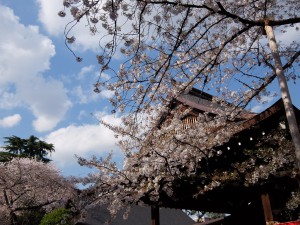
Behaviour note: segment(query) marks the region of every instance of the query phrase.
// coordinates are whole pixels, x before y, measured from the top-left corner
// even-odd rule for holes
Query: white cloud
[[[53,35],[59,35],[63,33],[65,25],[70,21],[71,21],[71,17],[67,17],[63,18],[58,16],[58,12],[64,9],[62,0],[50,0],[52,1],[44,0],[37,0],[38,3],[40,8],[39,13],[39,19],[43,24],[48,32]]]
[[[111,79],[110,75],[106,74],[107,73],[102,73],[101,76],[102,80],[105,81]]]
[[[270,106],[270,105],[273,101],[274,100],[276,95],[274,93],[273,95],[267,96],[262,96],[259,103],[258,103],[253,107],[252,107],[250,111],[255,113],[259,113],[263,110]]]
[[[114,93],[113,91],[105,90],[104,90],[100,92],[100,95],[105,98],[109,98],[113,97]]]
[[[78,24],[71,15],[70,12],[70,8],[65,8],[66,16],[64,17],[59,17],[58,12],[64,9],[62,0],[37,0],[39,7],[39,19],[44,26],[47,31],[50,35],[59,36],[64,35],[64,31],[68,32],[68,37],[74,36],[76,39],[74,43],[70,46],[73,50],[78,51],[78,50],[82,51],[91,50],[97,52],[99,49],[99,44],[101,39],[102,44],[111,39],[111,35],[107,35],[107,31],[102,27],[102,23],[99,22],[97,25],[98,32],[94,35],[91,34],[88,22],[86,21],[86,17],[82,18]],[[125,16],[119,15],[118,20],[118,24],[121,28],[123,32],[127,32],[132,29],[132,25]],[[120,58],[122,55],[117,53],[113,56],[116,58]],[[68,30],[72,27],[71,31]]]
[[[72,92],[72,93],[78,101],[81,104],[85,104],[102,100],[99,98],[106,98],[106,99],[110,98],[114,95],[114,91],[105,90],[101,90],[100,94],[93,91],[94,83],[98,78],[99,74],[95,71],[95,67],[94,65],[90,65],[88,66],[82,67],[80,71],[76,76],[76,77],[79,81],[84,80],[86,80],[93,81],[88,84],[80,81],[80,85],[73,87]],[[103,74],[106,78],[109,77],[107,76],[109,75]]]
[[[100,97],[102,96],[96,93],[92,90],[92,86],[90,86],[86,88],[82,86],[77,86],[75,87],[74,87],[72,92],[79,101],[80,104],[85,104],[97,101],[98,99],[100,102]]]
[[[5,87],[0,85],[1,89],[0,90],[0,98],[1,96],[0,103],[0,109],[11,109],[19,105],[21,102],[16,96],[12,89],[7,84]],[[1,61],[0,63],[1,65]]]
[[[79,97],[79,102],[82,104],[86,103],[90,100],[91,100],[88,95],[85,94],[83,88],[80,86],[78,86],[74,88],[74,93],[77,97],[78,99]]]
[[[82,68],[81,69],[78,75],[78,79],[80,79],[80,80],[85,78],[86,75],[94,72],[94,65],[89,65],[91,66],[87,66]]]
[[[34,128],[38,131],[47,131],[53,129],[62,118],[71,105],[65,92],[63,85],[60,81],[52,79],[47,79],[42,76],[42,72],[48,70],[50,66],[50,60],[55,54],[55,48],[50,39],[40,34],[37,26],[25,26],[19,22],[19,18],[15,15],[11,9],[0,5],[0,25],[1,29],[0,42],[0,74],[0,90],[5,90],[0,92],[0,108],[5,109],[12,108],[18,106],[24,106],[29,108],[37,119],[33,123]]]
[[[65,27],[69,22],[73,21],[73,19],[69,12],[68,8],[66,9],[67,13],[66,17],[63,18],[58,16],[59,11],[63,10],[63,4],[62,0],[37,0],[39,4],[39,19],[44,26],[48,33],[56,36],[63,35]],[[99,45],[99,37],[91,35],[88,29],[87,24],[84,19],[74,27],[71,32],[70,36],[74,35],[76,38],[76,42],[72,45],[78,50],[83,50],[81,51],[90,50],[97,50]]]
[[[87,111],[83,110],[82,109],[79,113],[78,118],[78,120],[81,120],[89,115],[90,115]]]
[[[260,113],[265,107],[261,104],[257,105],[253,107],[252,107],[250,111],[254,113]]]
[[[277,41],[281,41],[283,43],[288,45],[292,43],[294,41],[298,42],[300,38],[300,32],[298,29],[297,31],[295,27],[288,27],[284,33],[279,31],[280,30],[275,30],[276,34],[276,37]]]
[[[46,142],[54,144],[55,148],[55,151],[52,155],[53,162],[57,164],[61,168],[71,167],[72,166],[77,165],[77,161],[74,155],[76,155],[84,157],[88,157],[94,154],[99,157],[102,154],[110,152],[112,150],[117,150],[116,141],[117,141],[112,131],[102,125],[97,125],[85,124],[79,126],[73,125],[63,128],[57,130],[50,133],[45,139]],[[113,124],[120,124],[121,119],[110,115],[106,115],[102,118],[109,121]]]
[[[13,114],[15,115],[8,116],[2,119],[0,119],[0,126],[6,128],[8,128],[18,125],[22,118],[19,114]]]

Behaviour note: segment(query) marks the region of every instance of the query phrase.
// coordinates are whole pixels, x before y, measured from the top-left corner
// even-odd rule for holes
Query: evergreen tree
[[[45,162],[46,163],[52,160],[46,157],[49,153],[54,152],[54,145],[52,144],[47,143],[32,135],[27,139],[23,139],[14,135],[9,137],[4,137],[5,141],[4,140],[5,145],[3,148],[5,151],[0,152],[0,160],[1,162],[5,162],[9,161],[13,158],[18,157],[33,158],[39,161]]]

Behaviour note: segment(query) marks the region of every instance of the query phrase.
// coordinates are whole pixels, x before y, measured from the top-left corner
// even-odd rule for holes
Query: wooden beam
[[[266,225],[270,225],[274,224],[273,216],[272,212],[271,205],[268,193],[264,194],[261,195],[262,204],[264,212],[264,214]]]
[[[159,207],[157,206],[151,206],[151,225],[160,225],[159,212]]]

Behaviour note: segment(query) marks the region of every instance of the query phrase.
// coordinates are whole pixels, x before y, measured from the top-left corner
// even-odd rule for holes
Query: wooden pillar
[[[262,204],[264,212],[264,214],[266,225],[273,225],[274,223],[272,211],[269,197],[268,193],[264,194],[261,195]]]
[[[151,206],[151,225],[160,225],[159,212],[159,207],[157,206]]]

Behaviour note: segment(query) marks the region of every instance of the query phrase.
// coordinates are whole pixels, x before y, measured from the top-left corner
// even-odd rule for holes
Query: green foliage
[[[58,208],[49,213],[44,216],[40,223],[40,225],[57,225],[61,224],[68,225],[72,225],[72,218],[71,211],[68,209],[62,208]]]
[[[15,155],[11,153],[7,152],[0,152],[0,162],[7,162],[11,160],[11,159],[15,157]]]
[[[216,219],[221,217],[225,217],[226,215],[223,213],[222,213],[209,212],[205,214],[205,216],[211,219]]]
[[[38,160],[46,163],[52,160],[49,159],[45,157],[49,154],[48,153],[54,152],[54,148],[53,144],[50,144],[40,140],[36,137],[32,135],[27,139],[23,139],[19,137],[16,136],[4,137],[5,141],[4,152],[0,152],[0,162],[7,162],[11,160],[12,158],[19,157],[34,158]]]

